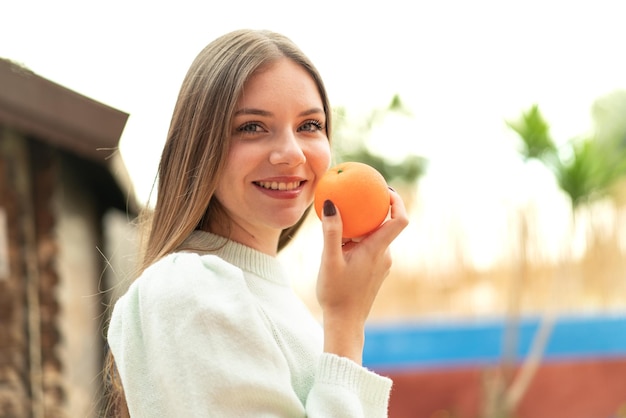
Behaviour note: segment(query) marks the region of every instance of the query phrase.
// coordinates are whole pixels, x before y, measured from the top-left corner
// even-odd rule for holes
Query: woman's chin
[[[296,213],[286,214],[280,217],[276,216],[275,215],[274,219],[279,221],[275,223],[276,228],[282,230],[292,227],[298,223],[303,216],[303,212],[298,212]]]

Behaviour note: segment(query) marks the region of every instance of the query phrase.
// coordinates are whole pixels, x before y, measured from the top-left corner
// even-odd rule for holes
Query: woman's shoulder
[[[212,276],[223,277],[228,277],[241,275],[241,269],[228,262],[216,255],[210,254],[201,254],[193,252],[174,252],[160,259],[144,270],[137,280],[155,280],[164,279],[169,282],[170,277],[174,276],[189,280],[194,278],[201,279]]]
[[[241,270],[214,255],[203,255],[191,253],[174,253],[159,260],[145,270],[131,285],[124,295],[114,304],[108,331],[108,337],[113,350],[135,349],[142,350],[145,344],[159,344],[166,336],[176,340],[174,345],[183,343],[194,336],[217,333],[216,324],[220,324],[223,334],[248,335],[253,331],[251,323],[256,327],[264,324],[264,318],[260,316],[254,297],[247,287]],[[127,344],[125,348],[119,344]]]
[[[130,298],[143,305],[170,305],[193,304],[199,300],[208,301],[223,300],[237,294],[241,296],[242,290],[246,289],[243,272],[237,267],[214,255],[209,255],[186,252],[170,253],[147,268],[143,272],[130,286],[123,298]]]

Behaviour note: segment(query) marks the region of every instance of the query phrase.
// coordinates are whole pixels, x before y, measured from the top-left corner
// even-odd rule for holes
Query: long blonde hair
[[[145,227],[142,254],[139,266],[139,273],[159,259],[176,250],[193,231],[209,224],[209,220],[224,213],[214,195],[218,182],[223,172],[230,145],[230,126],[236,105],[245,83],[255,71],[278,59],[286,57],[301,65],[311,76],[317,85],[326,113],[326,134],[330,140],[331,112],[328,97],[321,76],[312,63],[290,39],[280,34],[263,30],[237,30],[221,36],[206,46],[197,56],[191,65],[183,81],[174,110],[158,169],[157,194],[154,208],[145,210],[140,224]],[[105,368],[109,390],[109,416],[128,416],[121,384],[112,355],[108,353]],[[291,240],[308,212],[309,208],[296,224],[282,231],[278,245],[279,251]]]

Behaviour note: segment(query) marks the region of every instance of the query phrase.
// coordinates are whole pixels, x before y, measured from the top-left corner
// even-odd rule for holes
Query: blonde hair
[[[158,169],[157,195],[154,208],[145,210],[140,224],[144,227],[142,245],[143,249],[139,267],[139,273],[159,259],[179,248],[183,242],[193,231],[209,224],[209,220],[224,213],[214,194],[219,180],[222,175],[229,149],[231,124],[236,105],[246,82],[257,70],[281,58],[287,58],[302,66],[312,77],[318,88],[326,116],[326,134],[330,140],[331,113],[328,98],[321,76],[312,63],[290,39],[280,34],[263,30],[237,30],[221,36],[206,46],[193,61],[183,81],[174,110]],[[112,356],[108,354],[105,373],[109,381],[110,405],[114,416],[128,416],[121,385]],[[277,250],[281,250],[294,236],[308,212],[310,207],[296,224],[282,231]]]

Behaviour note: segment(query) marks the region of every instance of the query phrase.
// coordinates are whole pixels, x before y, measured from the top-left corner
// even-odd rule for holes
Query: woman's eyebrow
[[[236,116],[241,115],[252,115],[267,116],[271,116],[272,112],[254,108],[244,108],[237,110],[234,115]]]
[[[300,113],[300,116],[305,116],[313,114],[325,114],[324,110],[322,108],[318,108],[316,107],[307,110]]]
[[[236,116],[243,115],[273,116],[273,113],[265,110],[254,108],[243,108],[236,111],[234,115]],[[305,116],[313,114],[323,114],[325,113],[323,109],[318,107],[314,107],[306,110],[300,113],[299,116]]]

